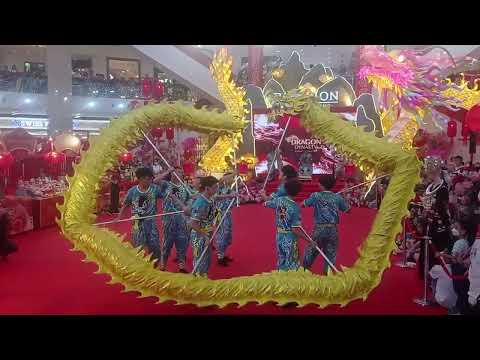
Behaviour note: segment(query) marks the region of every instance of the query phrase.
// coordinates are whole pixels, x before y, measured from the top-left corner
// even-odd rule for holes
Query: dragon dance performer
[[[288,195],[285,189],[285,183],[291,180],[297,179],[298,175],[297,171],[290,165],[286,165],[281,168],[280,177],[280,185],[277,190],[277,191],[271,194],[271,198],[279,197]]]
[[[232,261],[233,259],[225,255],[226,250],[232,241],[232,218],[231,209],[230,209],[224,220],[218,229],[216,237],[217,260],[219,265],[224,266],[228,266],[228,262]],[[220,221],[222,215],[228,209],[230,200],[238,195],[232,191],[232,185],[234,181],[235,173],[226,173],[219,182],[219,186],[218,191],[215,197],[216,213],[215,217],[217,222]]]
[[[118,215],[116,220],[120,221],[127,207],[132,207],[132,214],[137,217],[153,216],[157,214],[157,200],[162,197],[160,189],[157,185],[152,184],[153,176],[153,170],[147,167],[141,167],[136,170],[135,174],[138,181],[138,185],[131,187],[128,191],[123,206]],[[135,247],[146,246],[153,255],[156,260],[156,266],[160,265],[161,251],[159,243],[159,234],[155,218],[144,219],[134,220],[132,224],[132,242]]]
[[[166,268],[167,262],[172,248],[175,243],[176,250],[176,260],[178,264],[179,272],[188,273],[185,269],[186,254],[190,238],[189,233],[189,229],[186,218],[184,214],[172,214],[163,217],[163,230],[164,240],[162,246],[162,254],[161,263],[159,269],[163,272]],[[165,177],[157,177],[156,181],[160,186],[161,197],[163,200],[163,213],[180,211],[184,211],[184,205],[190,201],[191,196],[189,190],[177,178],[172,176],[173,168],[169,172]],[[176,166],[175,171],[179,177],[182,177],[182,169]]]
[[[192,205],[190,225],[192,229],[191,236],[193,255],[193,265],[196,269],[194,275],[207,276],[210,264],[211,252],[210,246],[198,266],[197,263],[204,249],[208,244],[211,236],[214,231],[215,209],[214,197],[218,190],[218,180],[212,176],[208,176],[200,179],[200,184],[199,189],[201,192]]]
[[[277,261],[277,270],[287,271],[290,270],[297,270],[300,266],[298,243],[298,237],[305,237],[301,230],[295,226],[301,226],[301,216],[299,206],[295,203],[294,198],[301,190],[301,183],[297,180],[290,180],[284,184],[286,195],[282,196],[277,196],[270,199],[265,197],[265,207],[275,209],[276,225]]]
[[[314,221],[315,225],[312,237],[315,243],[323,250],[330,261],[335,264],[338,242],[338,236],[337,225],[339,222],[339,211],[347,212],[351,209],[342,195],[330,191],[335,184],[335,178],[331,176],[320,177],[320,183],[321,191],[311,194],[309,198],[304,201],[304,206],[314,206]],[[310,269],[319,253],[313,244],[309,244],[305,250],[303,262],[303,266],[307,269]],[[329,265],[325,260],[323,270],[324,274],[328,272]]]

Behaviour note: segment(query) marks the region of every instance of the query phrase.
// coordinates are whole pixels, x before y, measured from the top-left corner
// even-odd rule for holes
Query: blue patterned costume
[[[312,238],[323,251],[328,259],[334,264],[336,260],[336,254],[338,243],[337,225],[339,221],[338,211],[348,211],[349,207],[342,195],[328,191],[312,193],[309,198],[304,201],[305,206],[314,206],[314,215],[315,225]],[[319,253],[313,245],[309,244],[304,252],[303,266],[310,269]],[[323,272],[327,274],[328,268],[328,263],[324,262]]]
[[[271,196],[272,200],[274,198],[280,197],[287,196],[287,195],[284,184],[283,182],[278,188],[277,191],[272,193]]]
[[[296,235],[292,232],[292,227],[301,225],[301,219],[300,210],[297,204],[287,196],[279,196],[265,202],[265,206],[276,210],[276,230],[277,252],[278,259],[277,262],[277,270],[297,270],[300,265],[299,259],[298,240]]]
[[[216,243],[218,254],[218,259],[223,259],[225,255],[225,251],[232,241],[232,218],[231,207],[222,223],[218,229],[216,237]],[[226,211],[232,199],[220,199],[215,202],[217,212],[215,217],[217,222],[219,222],[221,218]],[[220,187],[219,186],[218,195],[228,195],[232,193],[232,191],[230,187],[224,185]]]
[[[162,263],[166,265],[173,245],[175,244],[177,258],[180,268],[184,267],[189,240],[189,230],[185,216],[182,214],[176,214],[174,215],[168,215],[163,217],[163,229],[164,239],[162,249]],[[189,192],[187,190],[184,185],[177,185],[171,182],[166,181],[161,183],[160,189],[163,202],[163,212],[170,212],[181,211],[173,198],[174,197],[179,200],[184,204],[187,204],[190,198]]]
[[[192,221],[197,221],[202,229],[210,234],[215,220],[215,206],[213,200],[209,200],[202,194],[197,197],[192,206],[191,217]],[[191,236],[193,255],[193,266],[195,267],[205,247],[208,243],[210,237],[202,235],[192,228]],[[209,246],[204,256],[198,266],[194,274],[205,276],[207,275],[210,264],[211,252],[211,247]]]
[[[132,215],[140,217],[149,216],[157,214],[157,199],[161,197],[161,193],[159,187],[153,184],[143,193],[136,185],[128,190],[124,203],[127,206],[132,205]],[[142,246],[146,246],[153,255],[155,259],[159,260],[161,256],[161,252],[159,242],[159,235],[155,217],[150,219],[134,220],[132,226],[132,240],[135,247]]]

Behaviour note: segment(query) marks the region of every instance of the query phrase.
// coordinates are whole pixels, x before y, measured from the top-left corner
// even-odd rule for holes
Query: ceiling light
[[[64,97],[63,101],[64,99],[64,102],[68,101],[68,97]]]
[[[27,99],[24,99],[24,103],[27,103],[28,104],[32,102],[33,101],[29,98],[25,98]]]
[[[93,107],[95,106],[95,102],[90,102],[89,101],[88,106],[92,108]]]
[[[118,103],[118,108],[122,109],[125,108],[125,104],[121,103],[119,105]]]

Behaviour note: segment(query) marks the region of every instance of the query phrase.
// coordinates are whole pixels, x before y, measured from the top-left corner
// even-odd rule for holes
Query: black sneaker
[[[221,266],[228,266],[228,261],[224,258],[220,258],[217,260],[217,264]]]
[[[185,274],[190,273],[188,271],[183,268],[179,268],[178,272],[180,273],[184,273]]]
[[[224,259],[228,262],[232,262],[233,260],[233,259],[227,256],[224,256]]]

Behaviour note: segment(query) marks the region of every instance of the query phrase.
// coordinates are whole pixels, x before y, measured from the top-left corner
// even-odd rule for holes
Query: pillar
[[[49,134],[52,135],[56,133],[68,130],[72,130],[72,79],[71,56],[67,46],[53,45],[47,45],[47,61],[48,91],[48,102]]]
[[[248,83],[261,87],[263,87],[263,47],[256,45],[248,45]]]

